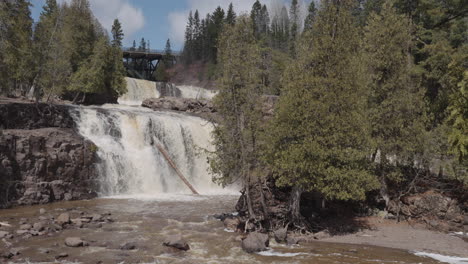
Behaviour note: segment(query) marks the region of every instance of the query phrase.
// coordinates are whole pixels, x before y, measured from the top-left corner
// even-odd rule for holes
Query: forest
[[[104,94],[115,97],[126,92],[125,78],[125,70],[122,63],[122,53],[121,49],[123,34],[120,22],[116,18],[112,28],[112,36],[108,36],[107,32],[91,12],[89,2],[85,0],[75,0],[58,4],[56,0],[47,0],[39,19],[38,23],[33,23],[30,10],[31,2],[26,0],[8,0],[0,2],[0,94],[12,96],[28,96],[37,100],[43,99],[47,101],[54,97],[61,97],[77,102],[84,101],[86,94]]]
[[[312,193],[324,201],[365,201],[377,193],[381,206],[387,210],[392,200],[398,201],[404,195],[417,192],[418,186],[429,184],[435,189],[466,194],[468,183],[468,97],[466,85],[468,76],[467,9],[466,1],[420,0],[416,1],[394,0],[325,0],[317,4],[313,0],[304,19],[299,12],[300,8],[298,0],[293,0],[290,5],[271,12],[259,1],[254,2],[250,15],[236,15],[232,3],[226,13],[219,7],[205,18],[200,18],[198,10],[190,14],[187,24],[183,57],[186,65],[196,62],[215,65],[213,76],[220,91],[214,103],[222,118],[214,133],[216,150],[210,159],[214,180],[223,185],[241,181],[243,187],[248,217],[252,219],[266,219],[266,195],[269,191],[268,183],[272,178],[276,187],[290,189],[290,220],[300,226],[304,222],[300,212],[301,194]],[[274,117],[265,119],[262,110],[262,101],[265,95],[279,95]],[[261,209],[256,211],[252,197],[260,190]],[[262,186],[250,191],[256,183]]]

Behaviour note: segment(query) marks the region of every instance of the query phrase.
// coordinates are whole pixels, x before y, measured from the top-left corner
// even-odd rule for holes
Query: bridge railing
[[[150,54],[154,53],[157,54],[165,54],[165,50],[153,49],[149,49],[141,50],[137,48],[129,47],[123,47],[122,50],[126,52],[138,52]],[[172,51],[172,55],[176,56],[180,56],[181,54],[181,52],[179,51]]]

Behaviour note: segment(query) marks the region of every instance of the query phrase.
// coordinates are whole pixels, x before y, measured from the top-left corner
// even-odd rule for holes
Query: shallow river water
[[[233,195],[213,196],[167,195],[156,197],[119,197],[98,199],[87,201],[63,202],[40,206],[22,207],[0,211],[0,221],[12,224],[11,232],[18,228],[20,219],[25,218],[30,223],[39,217],[41,207],[47,211],[41,216],[52,217],[66,211],[73,215],[83,211],[87,213],[110,213],[115,222],[105,224],[100,228],[73,228],[49,235],[31,238],[16,242],[14,238],[12,247],[20,250],[21,254],[10,263],[308,263],[312,264],[333,263],[440,263],[432,259],[418,256],[406,251],[377,247],[315,242],[292,246],[281,245],[270,241],[271,250],[258,254],[248,254],[242,251],[237,233],[228,232],[224,228],[222,222],[211,216],[215,214],[233,212],[237,197]],[[186,252],[175,251],[162,245],[165,237],[180,232],[192,248]],[[91,244],[87,247],[71,248],[64,246],[65,237],[80,237]],[[117,248],[125,242],[136,242],[137,250],[123,251]],[[68,253],[66,260],[56,261],[54,257],[61,253]]]

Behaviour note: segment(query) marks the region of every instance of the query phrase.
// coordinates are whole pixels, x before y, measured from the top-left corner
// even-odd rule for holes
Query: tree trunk
[[[300,212],[300,202],[301,196],[303,191],[301,187],[297,186],[294,186],[291,192],[290,200],[289,205],[289,209],[291,217],[292,222],[296,225],[301,225],[302,221],[303,223],[303,218]]]
[[[380,173],[379,180],[381,185],[380,190],[380,194],[383,199],[384,199],[385,203],[385,209],[387,212],[389,204],[390,200],[390,197],[388,193],[388,186],[386,180],[386,178],[383,171],[383,166],[384,165],[380,164]]]
[[[253,209],[252,202],[250,194],[250,183],[251,185],[250,178],[250,173],[248,172],[247,180],[246,185],[246,192],[247,204],[249,215],[249,219],[255,219],[256,216],[254,211]]]

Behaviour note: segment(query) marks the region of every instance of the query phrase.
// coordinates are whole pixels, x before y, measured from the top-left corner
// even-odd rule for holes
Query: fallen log
[[[162,146],[157,143],[154,143],[157,148],[175,171],[179,177],[188,187],[192,192],[193,194],[200,195],[183,175],[181,171],[178,169],[176,165],[170,157],[167,152]]]

